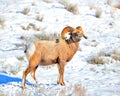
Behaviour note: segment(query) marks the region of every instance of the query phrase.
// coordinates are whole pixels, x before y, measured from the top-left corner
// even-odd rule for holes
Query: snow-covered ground
[[[120,4],[120,0],[60,0],[0,0],[0,96],[120,96],[120,9],[114,7]],[[57,85],[56,81],[58,73],[57,66],[46,66],[48,67],[39,66],[36,73],[37,80],[39,85],[36,87],[34,86],[34,82],[30,75],[27,76],[27,88],[24,92],[21,88],[21,81],[23,72],[26,68],[28,64],[27,60],[24,53],[25,45],[35,40],[42,39],[52,40],[59,37],[62,30],[67,25],[74,27],[82,26],[84,31],[88,37],[87,41],[84,38],[81,40],[79,49],[72,60],[67,64],[65,72],[65,78],[66,86]]]

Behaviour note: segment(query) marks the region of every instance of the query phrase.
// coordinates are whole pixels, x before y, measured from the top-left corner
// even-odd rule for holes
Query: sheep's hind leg
[[[33,78],[35,82],[35,86],[37,86],[37,81],[35,75],[36,70],[38,66],[37,66],[33,69],[32,69],[30,73]]]
[[[22,88],[25,89],[25,85],[26,77],[31,70],[31,68],[29,67],[24,71],[22,79]]]

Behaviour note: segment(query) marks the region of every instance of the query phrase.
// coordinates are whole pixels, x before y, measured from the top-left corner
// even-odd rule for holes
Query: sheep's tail
[[[25,44],[24,54],[25,52],[26,54],[28,50],[32,44],[29,43]]]
[[[32,41],[31,38],[27,39],[29,38],[25,38],[24,49],[24,53],[27,53],[28,48],[29,49],[31,42],[29,41]]]

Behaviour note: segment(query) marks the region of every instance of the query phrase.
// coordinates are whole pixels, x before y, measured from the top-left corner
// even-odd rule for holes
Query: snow
[[[60,2],[60,0],[1,0],[0,3],[0,96],[61,96],[120,96],[120,52],[120,9],[113,7],[117,4],[120,4],[120,0],[94,0],[94,2],[91,0],[62,0],[63,2],[66,1],[69,6],[74,4],[78,7],[79,13],[75,14],[67,10],[65,5]],[[60,36],[61,30],[68,25],[74,27],[81,26],[88,37],[87,41],[83,38],[82,38],[79,49],[71,61],[66,65],[65,72],[65,78],[66,86],[57,85],[56,81],[58,73],[57,65],[44,67],[40,65],[36,72],[36,77],[38,82],[38,86],[34,86],[34,81],[30,75],[27,76],[27,87],[24,93],[21,87],[21,83],[23,72],[26,68],[28,64],[27,60],[24,53],[25,46],[33,41],[40,39],[54,39]],[[25,8],[29,10],[29,12],[25,14]],[[99,17],[96,16],[99,15]]]

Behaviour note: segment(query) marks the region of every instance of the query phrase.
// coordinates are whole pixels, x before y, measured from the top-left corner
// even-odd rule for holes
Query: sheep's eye
[[[76,33],[74,33],[73,36],[78,36],[78,34]]]

